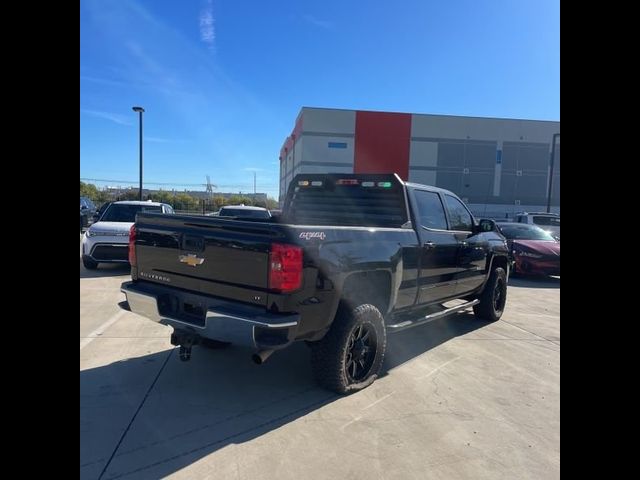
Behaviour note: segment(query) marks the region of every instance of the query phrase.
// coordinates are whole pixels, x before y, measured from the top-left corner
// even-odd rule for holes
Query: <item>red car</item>
[[[555,239],[549,233],[537,226],[528,224],[500,222],[497,226],[502,234],[507,240],[512,262],[512,273],[539,275],[560,275],[560,242]]]

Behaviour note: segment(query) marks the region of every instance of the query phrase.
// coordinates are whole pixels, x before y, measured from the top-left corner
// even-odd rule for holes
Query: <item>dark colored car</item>
[[[506,238],[513,264],[512,273],[538,275],[560,275],[560,243],[549,233],[536,225],[510,222],[497,222],[501,234]]]
[[[80,195],[80,231],[89,226],[93,221],[93,217],[96,212],[96,207],[94,203],[88,198]]]
[[[129,254],[132,280],[121,285],[128,301],[120,306],[151,320],[174,328],[170,342],[180,346],[180,359],[189,360],[192,346],[226,342],[252,348],[254,362],[261,364],[275,351],[304,340],[311,348],[312,370],[319,384],[338,393],[356,392],[370,385],[380,373],[385,355],[387,333],[398,332],[472,307],[477,317],[488,322],[499,320],[505,308],[509,262],[506,242],[491,220],[476,221],[464,203],[452,192],[434,187],[405,182],[396,174],[297,174],[290,186],[281,216],[261,220],[218,216],[193,216],[138,213],[129,238]]]

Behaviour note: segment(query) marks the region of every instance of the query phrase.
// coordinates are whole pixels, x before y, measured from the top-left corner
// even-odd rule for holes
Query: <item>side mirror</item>
[[[485,232],[496,231],[497,227],[495,221],[488,219],[483,219],[479,221],[478,227],[478,231],[481,232]]]

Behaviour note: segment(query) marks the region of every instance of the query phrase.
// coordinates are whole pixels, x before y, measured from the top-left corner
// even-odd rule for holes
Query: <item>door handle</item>
[[[431,249],[435,248],[435,243],[430,241],[426,242],[425,241],[424,247],[427,249]]]

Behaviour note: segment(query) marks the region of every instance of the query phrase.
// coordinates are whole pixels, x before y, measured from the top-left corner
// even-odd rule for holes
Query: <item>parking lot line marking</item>
[[[125,310],[121,310],[114,315],[108,320],[93,331],[88,334],[85,338],[81,339],[80,344],[80,350],[81,350],[101,335],[108,328],[120,319],[126,312]]]
[[[374,406],[392,395],[393,395],[394,392],[392,392],[388,394],[375,401],[362,409],[363,411]]]
[[[348,426],[356,422],[362,418],[361,414],[352,420],[348,422],[341,427],[341,430],[343,430]]]
[[[519,326],[516,324],[503,320],[501,320],[502,322],[512,326],[512,327],[517,328],[521,330],[531,334],[541,339],[542,340],[552,343],[559,346],[559,345],[555,343],[551,340],[541,335],[537,334]]]
[[[459,355],[458,357],[457,357],[446,362],[436,368],[429,373],[423,376],[417,378],[421,379],[426,378],[430,376],[434,373],[438,371],[447,365],[461,358]]]
[[[373,402],[367,406],[363,408],[362,409],[363,412],[368,409],[372,407],[386,399],[395,393],[396,392],[392,392],[388,394]],[[343,430],[348,426],[360,420],[363,416],[363,414],[357,416],[353,419],[345,424],[341,427],[341,430]]]

